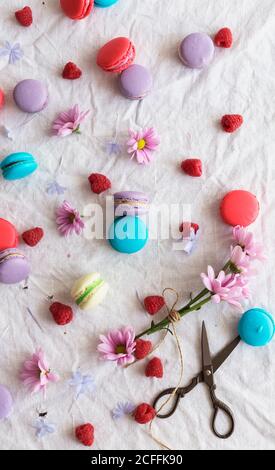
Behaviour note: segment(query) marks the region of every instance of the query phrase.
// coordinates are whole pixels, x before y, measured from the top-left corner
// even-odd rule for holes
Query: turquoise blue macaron
[[[109,241],[112,247],[117,251],[121,253],[125,253],[130,254],[135,253],[143,249],[146,244],[148,240],[148,229],[144,222],[138,217],[132,216],[117,217],[110,228],[109,233]]]
[[[265,310],[260,308],[254,308],[245,312],[241,318],[239,322],[238,328],[239,334],[242,340],[246,343],[252,346],[259,347],[264,346],[269,343],[272,339],[274,335],[275,331],[275,323],[272,315]]]
[[[1,163],[0,167],[2,171],[4,179],[11,180],[21,179],[33,173],[38,167],[38,165],[33,155],[29,153],[23,152],[19,152],[8,155]]]
[[[105,8],[113,5],[119,1],[117,0],[95,0],[95,6],[98,7]]]

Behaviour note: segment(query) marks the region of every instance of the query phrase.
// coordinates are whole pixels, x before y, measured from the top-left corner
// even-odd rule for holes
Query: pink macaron
[[[130,66],[133,62],[135,58],[135,48],[131,40],[125,37],[119,37],[113,39],[100,48],[97,57],[97,65],[105,71],[114,73],[118,73],[122,72]]]
[[[4,105],[5,100],[4,96],[4,93],[0,87],[0,110]]]

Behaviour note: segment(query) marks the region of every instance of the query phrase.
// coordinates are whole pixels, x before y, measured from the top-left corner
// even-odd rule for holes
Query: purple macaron
[[[30,272],[30,265],[24,254],[15,248],[11,248],[0,252],[0,282],[6,284],[13,284],[18,283],[24,280],[29,276]]]
[[[211,38],[207,34],[203,33],[192,33],[184,38],[180,45],[179,50],[179,56],[183,63],[187,66],[191,68],[200,69],[204,68],[208,66],[212,60],[214,56],[214,44]]]
[[[114,194],[114,202],[115,216],[119,217],[127,215],[130,216],[137,216],[147,214],[149,210],[149,199],[147,195],[143,192],[129,191],[125,191],[123,192],[118,192]]]
[[[48,90],[46,85],[42,82],[38,80],[30,79],[26,79],[19,82],[15,87],[13,93],[14,100],[17,106],[23,111],[29,113],[34,113],[38,112],[42,110],[47,106],[48,102]]]
[[[4,419],[4,418],[8,417],[12,410],[13,404],[13,399],[11,394],[7,387],[4,387],[6,386],[0,384],[0,419]]]
[[[141,100],[147,96],[150,92],[152,88],[153,84],[153,79],[151,74],[149,70],[143,66],[135,64],[129,67],[120,74],[119,79],[119,85],[122,95],[129,99],[134,100]]]

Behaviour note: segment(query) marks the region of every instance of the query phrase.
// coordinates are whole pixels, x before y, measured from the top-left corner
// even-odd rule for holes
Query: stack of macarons
[[[30,272],[30,266],[29,262],[23,253],[18,250],[17,245],[18,247],[19,237],[16,228],[7,220],[0,218],[0,282],[6,284],[13,284],[21,282],[29,276]]]
[[[93,10],[94,6],[104,8],[111,6],[118,2],[118,0],[60,0],[60,5],[65,15],[74,20],[80,20],[88,17]]]
[[[148,229],[145,223],[139,216],[146,215],[149,210],[149,198],[145,193],[133,191],[123,191],[114,194],[114,213],[115,219],[109,230],[109,241],[112,247],[118,252],[131,254],[140,251],[146,244],[148,240]]]
[[[152,76],[149,70],[145,67],[137,64],[133,64],[136,54],[135,47],[131,40],[125,37],[118,37],[111,40],[101,47],[97,55],[97,65],[102,69],[107,72],[115,73],[119,74],[119,88],[123,96],[132,100],[140,100],[146,97],[151,91],[153,84]]]

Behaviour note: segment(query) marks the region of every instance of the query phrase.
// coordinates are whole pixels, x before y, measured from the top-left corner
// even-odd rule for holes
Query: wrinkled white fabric
[[[75,440],[73,430],[76,425],[89,421],[95,425],[95,449],[158,449],[145,428],[129,418],[114,422],[110,413],[119,401],[150,402],[160,390],[177,383],[179,372],[176,347],[172,337],[168,337],[157,353],[163,360],[165,372],[163,380],[151,380],[144,376],[145,361],[126,369],[114,368],[114,364],[99,362],[96,350],[99,335],[111,328],[132,324],[138,332],[150,323],[136,297],[159,292],[166,286],[178,290],[183,304],[190,292],[201,288],[200,274],[210,263],[218,270],[226,259],[230,244],[230,229],[220,220],[218,208],[222,196],[231,189],[245,188],[257,195],[261,206],[260,216],[251,228],[265,244],[268,257],[253,283],[253,295],[249,306],[263,306],[272,312],[275,303],[274,272],[275,195],[274,190],[274,97],[275,93],[274,30],[275,5],[273,0],[188,0],[121,0],[111,9],[96,9],[86,20],[73,22],[64,16],[57,0],[27,0],[34,13],[34,25],[28,29],[19,26],[12,15],[15,10],[25,5],[26,1],[10,0],[1,2],[0,48],[7,39],[12,44],[19,42],[25,56],[14,65],[7,65],[7,57],[0,57],[0,87],[6,91],[6,106],[0,113],[0,123],[12,131],[14,141],[9,140],[0,130],[1,158],[14,151],[26,150],[34,154],[39,162],[39,170],[28,179],[12,182],[0,179],[1,216],[13,222],[21,233],[31,226],[43,226],[46,238],[35,248],[21,247],[31,260],[32,274],[25,291],[21,286],[0,286],[1,305],[0,326],[0,382],[9,386],[15,400],[14,410],[8,419],[0,422],[0,448],[5,449],[85,449]],[[175,449],[274,449],[275,433],[274,388],[275,382],[275,342],[256,350],[242,343],[215,376],[218,397],[233,408],[236,421],[235,434],[225,442],[214,437],[210,429],[211,406],[206,387],[200,385],[182,401],[176,414],[168,420],[157,420],[153,428],[158,437]],[[60,238],[55,225],[55,208],[65,197],[82,212],[88,203],[105,200],[90,192],[87,177],[92,172],[105,173],[112,181],[112,190],[143,190],[157,203],[191,204],[192,220],[201,226],[198,248],[191,257],[172,250],[172,241],[150,241],[145,250],[131,257],[114,252],[103,240],[87,240],[82,237]],[[119,95],[116,78],[98,69],[95,60],[98,48],[108,40],[119,35],[129,36],[137,48],[136,62],[150,67],[154,77],[154,88],[150,96],[141,102],[127,100]],[[226,305],[219,306],[209,305],[199,312],[187,315],[177,327],[184,353],[184,384],[200,370],[200,334],[202,319],[206,321],[211,349],[215,353],[236,335],[239,314]],[[65,329],[54,324],[48,310],[47,296],[54,295],[57,300],[70,303],[69,291],[76,277],[91,271],[100,271],[111,287],[106,301],[92,312],[76,311],[75,321]],[[182,65],[177,56],[178,43],[190,32],[203,31],[212,35],[223,26],[229,26],[234,34],[234,45],[231,50],[216,49],[213,64],[205,71],[190,70]],[[149,167],[140,167],[123,151],[118,155],[107,155],[106,141],[125,142],[128,127],[136,128],[154,125],[161,137],[161,145]],[[46,398],[26,393],[18,379],[21,363],[38,345],[43,348],[53,371],[60,374],[60,383],[50,385]],[[50,96],[49,106],[23,127],[18,128],[25,118],[12,101],[12,88],[24,78],[38,78],[47,82]],[[56,138],[50,136],[51,124],[57,114],[77,103],[83,111],[91,108],[91,115],[82,126],[82,135]],[[82,396],[75,402],[67,381],[78,367],[95,378],[97,389],[93,394]],[[37,415],[36,408],[48,411],[48,422],[56,424],[57,432],[38,440],[32,427]],[[178,170],[181,160],[190,156],[201,158],[204,166],[203,178],[197,179],[187,178]],[[224,134],[219,127],[219,118],[226,113],[241,113],[244,117],[244,126],[234,135]],[[83,69],[82,79],[73,82],[61,79],[62,68],[70,59]],[[68,189],[63,196],[48,195],[45,188],[55,179]],[[28,307],[41,325],[41,331],[28,313]]]

